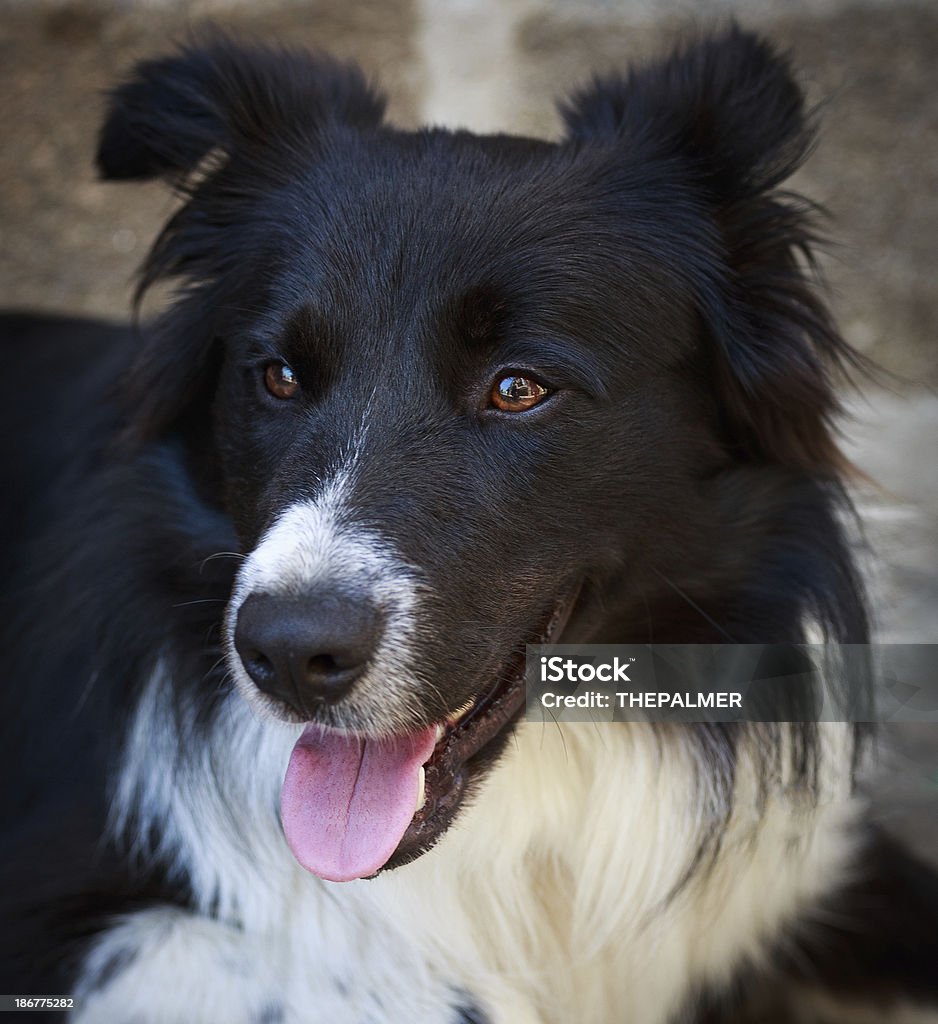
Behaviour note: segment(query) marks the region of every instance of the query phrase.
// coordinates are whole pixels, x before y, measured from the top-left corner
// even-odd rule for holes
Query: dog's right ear
[[[139,64],[128,80],[111,94],[109,111],[100,136],[96,162],[104,179],[139,180],[163,177],[182,192],[188,201],[173,215],[157,239],[143,267],[136,300],[158,279],[178,278],[186,282],[173,306],[144,333],[141,348],[124,384],[122,400],[129,414],[125,440],[134,444],[159,435],[183,423],[205,420],[217,350],[218,325],[212,318],[224,301],[219,281],[235,282],[241,261],[233,235],[260,182],[276,182],[295,161],[306,162],[326,128],[340,124],[368,130],[381,122],[386,100],[370,88],[359,68],[321,55],[261,45],[246,45],[212,32],[171,56]]]
[[[184,180],[210,152],[220,151],[230,157],[236,151],[251,151],[263,146],[265,152],[292,141],[299,132],[306,142],[325,122],[338,121],[365,128],[381,123],[386,99],[372,89],[358,67],[318,55],[274,47],[240,44],[220,34],[213,34],[183,48],[177,55],[139,63],[130,79],[111,93],[108,113],[100,135],[96,162],[102,178],[113,180],[146,179],[162,176]]]

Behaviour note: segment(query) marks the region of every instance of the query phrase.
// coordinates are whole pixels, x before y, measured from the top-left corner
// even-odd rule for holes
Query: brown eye
[[[279,399],[287,400],[295,396],[299,388],[299,381],[293,370],[285,363],[272,362],[265,367],[265,385],[269,393]]]
[[[508,412],[521,412],[532,408],[541,402],[548,394],[548,390],[531,377],[509,375],[502,378],[494,385],[490,393],[490,401],[493,406],[500,410]]]

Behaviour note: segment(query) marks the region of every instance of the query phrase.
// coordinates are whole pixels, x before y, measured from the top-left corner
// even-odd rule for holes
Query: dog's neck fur
[[[297,867],[277,822],[277,794],[296,728],[256,720],[236,698],[225,705],[207,744],[189,756],[169,701],[170,665],[160,665],[137,712],[116,797],[113,827],[118,837],[131,821],[134,835],[159,834],[159,852],[192,887],[196,911],[156,911],[133,916],[103,935],[86,960],[82,989],[87,1009],[79,1021],[101,1020],[134,989],[167,1004],[166,1020],[199,990],[237,992],[240,1007],[278,1004],[289,1021],[346,1021],[383,1006],[381,1019],[448,1024],[463,999],[495,1024],[607,1021],[612,1015],[649,1024],[666,1021],[697,991],[723,987],[745,964],[758,964],[792,921],[840,878],[851,855],[847,726],[823,725],[819,740],[819,776],[812,797],[781,774],[765,791],[756,732],[744,734],[737,744],[732,794],[706,791],[725,785],[684,735],[643,725],[565,726],[522,724],[502,761],[439,846],[408,866],[367,880],[339,885],[320,881]],[[686,859],[699,849],[727,798],[732,808],[720,845],[695,865]],[[243,967],[208,986],[203,974],[216,968],[220,948]],[[98,987],[101,972],[120,955],[136,958],[111,987]],[[171,991],[165,990],[162,960],[190,951]]]

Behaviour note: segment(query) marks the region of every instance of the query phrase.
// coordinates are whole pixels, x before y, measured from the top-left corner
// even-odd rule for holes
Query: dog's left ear
[[[726,443],[737,457],[827,471],[842,465],[829,424],[838,407],[831,381],[832,372],[863,363],[837,332],[815,288],[812,252],[816,207],[776,188],[799,166],[812,146],[813,130],[787,61],[762,40],[734,26],[723,34],[700,41],[657,63],[626,75],[597,81],[560,108],[571,139],[621,147],[623,159],[656,160],[681,182],[683,200],[693,194],[707,224],[715,226],[719,241],[714,270],[694,281],[690,257],[680,271],[691,275],[701,315],[713,342],[714,383],[726,420]]]

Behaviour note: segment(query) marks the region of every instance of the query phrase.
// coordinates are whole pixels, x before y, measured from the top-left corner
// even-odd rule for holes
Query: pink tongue
[[[319,877],[333,881],[346,881],[374,874],[391,857],[414,815],[418,789],[419,768],[431,757],[437,733],[433,726],[417,734],[377,741],[309,725],[296,743],[284,779],[281,796],[281,815],[286,839],[299,864]]]

